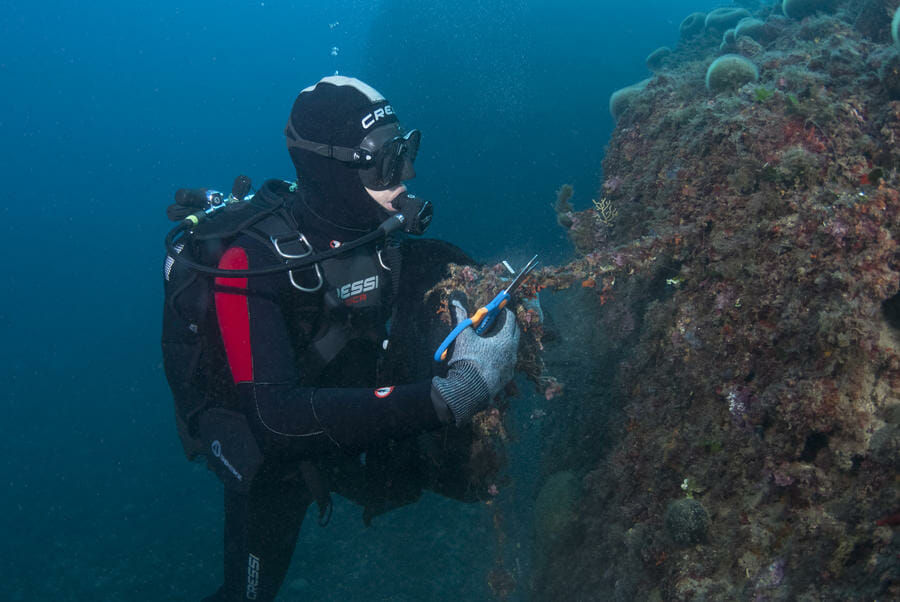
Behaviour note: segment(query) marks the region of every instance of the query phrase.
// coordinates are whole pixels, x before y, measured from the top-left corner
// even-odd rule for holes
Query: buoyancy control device
[[[238,403],[216,318],[213,299],[215,276],[247,277],[284,273],[300,292],[317,293],[323,286],[335,284],[323,272],[323,266],[334,265],[328,272],[340,274],[344,259],[354,255],[353,251],[399,230],[420,235],[431,219],[431,204],[405,194],[395,213],[374,231],[329,250],[315,252],[301,231],[283,199],[296,190],[296,184],[279,181],[266,183],[276,191],[276,195],[250,194],[251,179],[239,175],[229,196],[213,190],[179,190],[167,211],[169,219],[180,222],[166,237],[167,254],[164,269],[165,300],[162,343],[165,372],[174,397],[177,430],[188,460],[215,454],[217,440],[211,438],[209,421],[219,413],[227,414],[227,431],[244,430],[251,440],[248,426],[235,423]],[[250,235],[272,248],[281,261],[268,266],[242,270],[222,270],[217,267],[219,260],[232,243],[241,235]],[[325,300],[331,299],[347,304],[361,297],[369,283],[363,280],[342,282],[322,293]],[[226,480],[241,473],[241,467],[221,461],[209,465]],[[259,453],[250,449],[246,454],[253,461]],[[327,353],[328,341],[319,344]]]

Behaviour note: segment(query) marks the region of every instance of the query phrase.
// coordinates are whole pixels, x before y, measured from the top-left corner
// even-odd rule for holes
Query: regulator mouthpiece
[[[400,195],[392,201],[392,205],[402,218],[403,231],[409,234],[416,235],[422,235],[426,231],[432,220],[433,216],[433,206],[431,202],[426,200],[421,199],[413,195],[404,193]]]

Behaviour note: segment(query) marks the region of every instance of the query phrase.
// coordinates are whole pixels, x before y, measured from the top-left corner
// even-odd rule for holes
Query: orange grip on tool
[[[485,307],[480,307],[471,318],[472,326],[473,328],[477,327],[488,313],[488,309]]]
[[[487,307],[481,307],[470,317],[460,324],[469,327],[476,328],[488,313]],[[440,357],[441,361],[446,360],[448,353],[449,347],[443,351]]]

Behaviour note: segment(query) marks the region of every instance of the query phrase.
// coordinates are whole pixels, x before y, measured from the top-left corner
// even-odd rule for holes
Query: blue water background
[[[610,92],[648,76],[643,60],[652,49],[676,43],[678,24],[688,13],[724,4],[697,0],[636,0],[632,2],[516,1],[416,2],[412,0],[300,2],[16,2],[6,5],[0,27],[0,174],[4,198],[0,228],[5,269],[0,315],[4,391],[0,424],[0,557],[6,559],[1,600],[194,600],[216,588],[221,572],[221,487],[203,467],[185,463],[175,434],[159,350],[162,238],[169,227],[163,211],[179,186],[228,188],[235,175],[245,172],[258,184],[268,177],[294,178],[281,131],[297,91],[334,71],[363,78],[390,98],[404,123],[425,133],[412,190],[436,203],[436,219],[430,234],[455,242],[480,259],[520,261],[538,251],[547,262],[562,262],[572,253],[551,212],[555,189],[565,182],[575,185],[575,205],[586,208],[601,184],[600,162],[613,125],[607,106]],[[293,587],[283,598],[364,600],[489,599],[485,576],[494,559],[493,507],[462,505],[427,495],[421,503],[376,520],[376,527],[363,530],[357,509],[339,503],[333,524],[324,530],[307,521],[287,582]],[[504,552],[506,565],[527,589],[532,491],[540,463],[539,428],[526,418],[541,401],[525,396],[518,406],[510,472],[515,480],[498,497],[509,539]]]

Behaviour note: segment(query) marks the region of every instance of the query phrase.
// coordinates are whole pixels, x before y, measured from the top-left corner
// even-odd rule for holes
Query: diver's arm
[[[293,345],[278,299],[287,279],[284,274],[251,278],[217,278],[215,299],[217,316],[231,372],[249,420],[257,425],[256,431],[278,446],[299,447],[333,444],[353,450],[362,449],[372,442],[389,438],[400,439],[442,426],[434,406],[431,381],[381,388],[316,388],[303,385],[304,374],[298,374]],[[247,269],[271,261],[266,252],[248,245],[231,247],[223,256],[219,264],[221,269]]]

